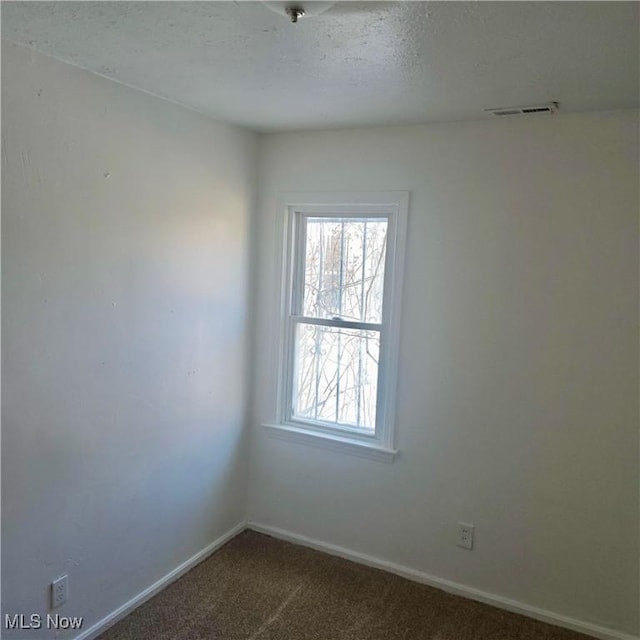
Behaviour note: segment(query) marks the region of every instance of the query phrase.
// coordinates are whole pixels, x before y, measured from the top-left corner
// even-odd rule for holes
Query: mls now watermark
[[[43,628],[56,630],[81,629],[83,624],[83,617],[62,616],[58,614],[52,615],[47,613],[46,617],[39,614],[33,614],[29,615],[23,614],[5,614],[5,628],[11,630],[18,630],[39,629]]]

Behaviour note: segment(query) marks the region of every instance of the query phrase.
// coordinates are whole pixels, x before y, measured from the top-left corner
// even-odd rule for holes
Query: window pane
[[[295,373],[293,395],[293,417],[350,425],[363,428],[373,432],[375,428],[380,336],[379,332],[348,329],[301,323],[297,325],[295,340]]]
[[[383,218],[337,218],[307,217],[306,242],[304,256],[304,281],[303,315],[311,317],[328,318],[339,317],[346,320],[381,323],[387,227],[387,220]]]

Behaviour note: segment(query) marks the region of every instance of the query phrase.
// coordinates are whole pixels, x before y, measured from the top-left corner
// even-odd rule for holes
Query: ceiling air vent
[[[486,109],[485,111],[495,116],[512,116],[536,114],[549,113],[556,113],[558,110],[558,102],[552,102],[544,104],[519,107],[498,108]]]

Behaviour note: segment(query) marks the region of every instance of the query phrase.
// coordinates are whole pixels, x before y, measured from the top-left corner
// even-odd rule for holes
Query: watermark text
[[[83,624],[83,617],[79,616],[65,616],[58,614],[48,614],[45,616],[38,614],[5,614],[4,625],[5,629],[10,630],[18,630],[39,629],[44,628],[49,629],[60,630],[81,629]]]

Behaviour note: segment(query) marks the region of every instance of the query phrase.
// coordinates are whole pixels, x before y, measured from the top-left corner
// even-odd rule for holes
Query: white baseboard
[[[143,591],[135,596],[86,630],[76,636],[75,640],[92,640],[109,628],[184,574],[246,528],[246,522],[242,521],[191,557]]]
[[[638,636],[631,635],[558,614],[444,579],[404,566],[272,526],[251,521],[239,523],[235,526],[143,591],[90,627],[76,636],[75,640],[92,640],[98,636],[202,561],[246,528],[321,551],[372,567],[384,570],[416,582],[428,585],[453,594],[484,603],[538,620],[585,634],[603,640],[640,640]]]
[[[323,552],[395,574],[413,581],[428,585],[444,591],[544,622],[604,640],[640,640],[639,636],[635,636],[558,614],[444,579],[404,566],[351,550],[269,525],[249,521],[246,528],[318,550]]]

